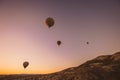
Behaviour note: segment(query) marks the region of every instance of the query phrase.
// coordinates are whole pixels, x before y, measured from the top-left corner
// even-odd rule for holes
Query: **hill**
[[[82,64],[76,67],[74,67],[63,70],[62,71],[50,74],[40,75],[2,75],[0,76],[0,80],[120,80],[120,52],[118,52],[112,55],[105,55],[99,56]]]

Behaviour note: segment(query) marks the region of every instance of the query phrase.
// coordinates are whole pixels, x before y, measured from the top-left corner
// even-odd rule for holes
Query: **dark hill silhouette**
[[[62,71],[50,74],[40,75],[12,75],[4,76],[6,75],[0,76],[0,80],[120,80],[120,52],[118,52],[112,55],[105,55],[99,56],[95,58],[84,63],[77,67],[74,67],[63,70]]]

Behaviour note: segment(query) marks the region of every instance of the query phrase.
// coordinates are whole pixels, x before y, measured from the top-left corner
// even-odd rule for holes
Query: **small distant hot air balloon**
[[[53,18],[49,17],[48,17],[45,22],[48,27],[51,28],[54,24],[55,22]]]
[[[57,41],[57,45],[60,46],[61,45],[61,41]]]
[[[27,62],[26,60],[23,64],[24,69],[27,68],[27,67],[29,64],[28,60]]]
[[[86,44],[89,44],[89,42],[86,42]]]

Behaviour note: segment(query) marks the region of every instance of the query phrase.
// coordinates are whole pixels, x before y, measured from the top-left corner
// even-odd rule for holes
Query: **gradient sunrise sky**
[[[69,67],[74,67],[79,65],[90,59],[94,58],[99,55],[112,54],[116,52],[120,51],[120,0],[0,0],[0,74],[20,74],[27,73],[31,74],[44,73],[50,73],[62,70]],[[48,17],[52,17],[55,21],[55,25],[51,28],[49,29],[46,25],[44,20]],[[23,66],[22,65],[24,61],[29,61],[30,65],[24,70]],[[60,46],[57,46],[56,41],[61,39],[62,43]],[[89,45],[86,44],[87,41],[89,41]]]

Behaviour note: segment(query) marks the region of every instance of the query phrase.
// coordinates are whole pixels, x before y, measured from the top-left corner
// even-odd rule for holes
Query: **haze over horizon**
[[[66,68],[77,66],[90,59],[94,58],[99,55],[112,54],[116,52],[120,51],[120,1],[118,0],[83,0],[28,0],[30,1],[24,0],[0,0],[0,55],[0,74],[18,74],[27,73],[31,74],[44,73],[50,73],[59,71]],[[45,21],[47,17],[51,17],[54,18],[55,22],[54,26],[50,28],[50,29],[46,26]],[[24,61],[29,61],[29,66],[24,70],[23,66],[22,65]],[[59,46],[57,46],[56,41],[59,40],[63,43]],[[86,42],[90,42],[87,46]]]

